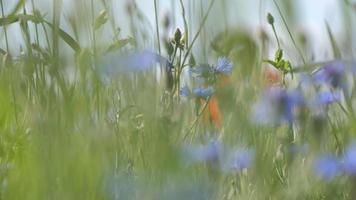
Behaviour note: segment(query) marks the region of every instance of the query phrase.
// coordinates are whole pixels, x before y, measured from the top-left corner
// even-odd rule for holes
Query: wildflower
[[[345,69],[344,63],[341,61],[334,61],[326,65],[314,75],[314,78],[318,83],[323,84],[329,85],[335,88],[342,88],[344,87]]]
[[[243,149],[239,148],[232,151],[228,151],[228,149],[224,148],[220,140],[213,140],[206,145],[185,146],[183,150],[184,156],[188,161],[196,163],[203,162],[209,164],[209,166],[214,168],[222,172],[228,172],[226,173],[235,172],[239,172],[250,167],[255,157],[255,151],[252,149]]]
[[[222,126],[222,119],[220,111],[218,104],[218,101],[216,97],[214,96],[212,96],[208,104],[208,111],[207,109],[204,113],[204,122],[211,121],[217,129],[220,129]]]
[[[328,105],[332,104],[341,100],[341,97],[339,93],[325,92],[320,92],[322,93],[318,93],[316,97],[315,103],[318,105]]]
[[[114,54],[110,54],[103,58],[103,70],[105,75],[111,76],[114,74],[120,73],[135,72],[145,71],[158,64],[166,65],[169,60],[153,52],[146,50],[145,51],[132,53],[125,56],[120,55],[120,56]]]
[[[231,61],[224,57],[220,57],[222,58],[219,58],[215,67],[214,70],[216,73],[220,73],[226,75],[231,75],[232,71],[232,66],[233,66],[231,62]]]
[[[214,92],[214,88],[210,86],[206,88],[195,88],[193,91],[193,92],[196,97],[204,99],[208,99]]]
[[[292,123],[294,120],[294,111],[298,106],[302,106],[304,104],[304,100],[301,94],[297,91],[288,91],[285,89],[278,87],[272,87],[265,91],[264,95],[260,99],[254,106],[253,111],[253,119],[257,121],[262,123],[266,123],[279,124],[285,122]]]
[[[181,40],[183,36],[181,30],[178,28],[177,28],[174,34],[174,40],[175,44],[179,45]]]
[[[325,155],[321,156],[315,161],[314,166],[314,170],[317,175],[322,178],[328,181],[330,181],[340,174],[340,165],[338,160],[335,156],[331,155]]]
[[[271,13],[268,13],[267,18],[268,23],[271,25],[275,24],[274,23],[274,18]]]
[[[356,175],[356,143],[355,143],[351,145],[347,150],[344,157],[344,161],[343,166],[346,173],[350,175]]]
[[[213,140],[206,145],[185,146],[183,150],[184,156],[186,158],[190,161],[193,162],[218,162],[220,156],[222,152],[222,144],[220,140]]]
[[[251,149],[238,149],[231,153],[230,155],[227,164],[228,165],[224,167],[225,169],[225,171],[239,172],[250,167],[254,159],[255,155],[255,151]]]
[[[282,82],[282,80],[281,73],[276,69],[272,67],[268,66],[264,68],[264,73],[266,84],[270,86],[278,84]]]

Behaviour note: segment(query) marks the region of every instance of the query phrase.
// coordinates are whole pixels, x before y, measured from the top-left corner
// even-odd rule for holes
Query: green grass
[[[20,0],[6,14],[7,0],[0,0],[2,9],[0,24],[0,199],[179,199],[355,199],[355,177],[345,175],[339,176],[331,181],[326,181],[317,176],[314,170],[314,161],[321,153],[331,153],[341,157],[355,137],[356,129],[354,107],[355,92],[354,77],[350,75],[349,94],[341,102],[328,106],[327,119],[321,122],[315,119],[311,110],[298,110],[299,115],[298,122],[292,127],[287,125],[273,126],[257,124],[251,118],[253,107],[267,86],[263,73],[267,65],[263,60],[270,59],[268,54],[262,51],[268,47],[250,33],[238,27],[226,27],[210,41],[206,35],[210,33],[206,26],[213,17],[213,9],[221,6],[219,1],[212,0],[201,10],[185,1],[176,2],[180,10],[174,18],[183,18],[182,37],[173,42],[176,27],[160,25],[160,1],[152,0],[155,16],[155,26],[149,25],[143,11],[131,4],[119,15],[127,20],[130,30],[120,32],[113,9],[114,1],[78,1],[78,5],[84,9],[71,14],[63,10],[63,1],[55,0],[50,12],[37,10],[39,2]],[[199,81],[184,74],[190,65],[215,62],[221,56],[230,58],[234,65],[228,86],[218,86],[215,77],[205,82],[216,86],[216,96],[222,116],[222,128],[217,128],[210,120],[204,120],[204,114],[209,106],[199,99],[187,99],[179,96],[179,90],[189,79],[194,86]],[[241,147],[255,150],[255,157],[249,168],[233,173],[218,171],[211,162],[190,163],[185,160],[184,147],[196,144],[205,144],[217,136],[227,148]],[[316,64],[301,48],[302,44],[287,23],[289,15],[283,15],[284,1],[276,1],[278,13],[272,13],[275,19],[283,22],[282,27],[268,29],[268,33],[285,28],[288,33],[279,48],[295,60],[283,57],[301,70],[281,69],[286,79],[278,83],[284,88],[297,88],[301,72],[311,74],[324,63]],[[113,73],[108,78],[103,75],[108,59],[120,58],[130,52],[140,51],[152,47],[156,53],[173,60],[174,69],[171,83],[167,84],[164,62],[143,72]],[[355,55],[346,57],[343,53],[352,51],[341,46],[342,37],[336,36],[326,21],[326,31],[329,36],[330,50],[336,56],[332,59],[353,60]],[[292,144],[308,144],[308,152],[295,155],[288,151]],[[13,39],[11,29],[15,27],[21,31],[21,48],[12,44]],[[355,15],[351,1],[344,8],[351,14],[344,17]],[[227,24],[227,15],[221,16],[221,23]],[[277,46],[275,40],[266,40],[267,44]],[[313,93],[321,88],[313,87],[307,91]],[[116,71],[122,63],[118,62],[116,66],[109,66]],[[276,36],[282,41],[281,33],[276,32]],[[192,17],[189,9],[196,9]],[[199,46],[210,46],[202,51]],[[277,64],[281,59],[271,58]],[[227,1],[221,5],[229,6]]]

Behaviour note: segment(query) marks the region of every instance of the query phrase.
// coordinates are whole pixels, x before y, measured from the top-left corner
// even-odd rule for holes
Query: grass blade
[[[334,56],[334,58],[339,59],[341,58],[341,53],[336,41],[336,40],[330,28],[329,24],[325,21],[325,25],[327,30],[329,39],[331,43]]]

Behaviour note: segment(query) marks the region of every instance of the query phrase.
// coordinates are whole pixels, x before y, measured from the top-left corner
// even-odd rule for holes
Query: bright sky
[[[299,9],[297,18],[298,20],[296,27],[293,27],[294,30],[305,30],[311,38],[315,49],[325,49],[325,41],[328,41],[325,26],[325,19],[330,25],[334,34],[344,34],[345,31],[340,17],[343,13],[340,4],[341,0],[297,0],[296,3]],[[227,13],[229,25],[233,27],[247,26],[250,31],[255,32],[263,25],[268,31],[269,29],[264,20],[267,12],[271,12],[276,17],[276,21],[280,20],[279,16],[272,3],[272,0],[226,0],[228,9]],[[208,29],[211,30],[210,35],[224,29],[224,23],[221,22],[222,10],[222,0],[216,0],[215,6],[211,13],[209,20]],[[176,3],[176,15],[177,25],[183,27],[180,12],[179,0],[159,0],[159,15],[162,16],[164,12],[172,12],[172,2]],[[154,26],[154,13],[153,0],[136,0],[137,4],[151,23]],[[117,20],[123,30],[128,30],[127,25],[128,19],[123,16],[125,3],[131,0],[116,0],[116,6],[118,15]],[[22,38],[20,31],[10,28],[12,41],[14,46],[18,46],[21,41],[16,38]],[[49,0],[35,0],[36,4],[40,6],[39,9],[46,9],[50,10],[51,6]],[[201,1],[208,5],[209,0],[186,0],[185,2],[196,6],[195,10],[199,11],[199,6]],[[64,10],[68,11],[75,0],[63,0],[64,4]],[[277,30],[286,31],[281,23]],[[6,5],[11,8],[14,1],[6,1],[11,2]],[[259,7],[261,1],[263,2],[261,10]],[[321,51],[320,55],[327,54]],[[3,38],[3,34],[0,36]]]

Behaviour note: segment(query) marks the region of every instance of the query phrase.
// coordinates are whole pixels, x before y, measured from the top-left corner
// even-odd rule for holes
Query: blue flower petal
[[[224,57],[220,57],[222,58],[219,58],[215,67],[215,71],[219,73],[227,75],[231,75],[232,71],[233,65],[231,61]]]
[[[356,143],[355,143],[351,145],[346,151],[344,159],[344,169],[347,174],[352,175],[356,175]]]
[[[316,174],[317,175],[327,181],[331,181],[341,173],[340,169],[340,165],[339,161],[335,156],[331,155],[322,155],[315,161],[314,166],[314,170]]]
[[[316,103],[319,105],[328,105],[332,104],[341,100],[341,97],[339,93],[326,92],[322,92],[318,94],[317,93],[316,99]]]
[[[330,63],[329,63],[324,66],[314,75],[314,79],[320,84],[324,84],[329,85],[336,88],[343,88],[344,86],[344,77],[346,72],[345,71],[345,66],[343,62],[341,61],[334,61]]]
[[[208,99],[214,92],[215,91],[213,87],[210,86],[206,88],[195,88],[193,92],[195,95],[195,96],[199,98]]]
[[[181,88],[180,91],[180,95],[184,97],[190,97],[191,96],[191,92],[189,88],[186,86],[185,86]]]

